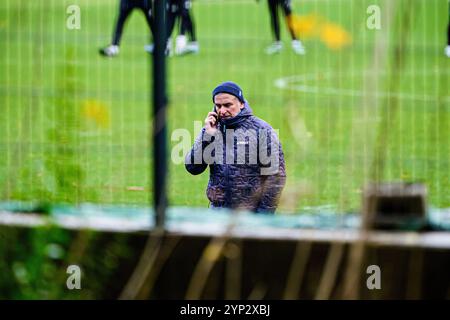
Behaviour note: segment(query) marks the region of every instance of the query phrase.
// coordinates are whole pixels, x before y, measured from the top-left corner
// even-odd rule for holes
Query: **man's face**
[[[220,93],[214,96],[214,100],[216,111],[221,119],[226,119],[235,117],[240,111],[244,107],[244,103],[240,102],[240,100],[234,96],[230,94],[226,93]]]

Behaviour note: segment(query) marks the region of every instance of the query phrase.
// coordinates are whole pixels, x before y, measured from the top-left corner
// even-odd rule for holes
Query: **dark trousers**
[[[191,41],[196,41],[195,27],[193,19],[191,15],[191,10],[190,12],[191,5],[191,1],[189,0],[185,0],[184,8],[181,13],[181,27],[180,34],[184,35],[184,34],[188,33]]]
[[[112,43],[114,45],[120,45],[120,42],[123,30],[124,25],[128,17],[134,9],[140,9],[144,14],[148,25],[152,34],[153,34],[153,30],[152,5],[152,0],[120,0],[119,14],[115,28]]]
[[[450,46],[450,20],[448,25],[447,32],[447,45]]]
[[[278,15],[278,8],[281,7],[283,11],[285,17],[291,15],[292,11],[291,6],[291,1],[289,0],[268,0],[268,5],[271,19],[271,23],[272,31],[274,35],[276,41],[280,41],[280,25]],[[289,27],[289,29],[292,39],[296,39],[296,37],[292,30]]]
[[[172,33],[176,23],[177,17],[180,22],[180,34],[184,35],[188,31],[191,41],[196,41],[195,30],[193,20],[190,14],[191,0],[167,0],[167,36],[170,37]]]
[[[450,47],[450,1],[449,4],[449,12],[448,16],[449,14],[448,21],[447,36],[447,43]]]

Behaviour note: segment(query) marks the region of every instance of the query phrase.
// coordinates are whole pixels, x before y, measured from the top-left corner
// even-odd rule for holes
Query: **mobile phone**
[[[219,113],[217,111],[215,105],[213,108],[213,112],[217,113],[216,114],[216,116],[214,116],[216,119],[216,121],[219,121],[220,119]]]

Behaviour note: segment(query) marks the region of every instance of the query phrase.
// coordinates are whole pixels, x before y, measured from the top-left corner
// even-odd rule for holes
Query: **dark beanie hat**
[[[222,83],[215,88],[212,93],[212,99],[214,103],[214,98],[217,94],[222,93],[227,93],[232,95],[238,98],[241,102],[245,102],[242,90],[236,83],[228,81],[229,82],[226,82]]]

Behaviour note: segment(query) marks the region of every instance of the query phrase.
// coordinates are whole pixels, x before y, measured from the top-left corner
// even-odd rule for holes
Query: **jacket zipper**
[[[226,161],[227,157],[226,137],[226,126],[224,123],[222,128],[224,143],[223,142],[224,149],[225,165],[224,163],[225,168],[225,172],[226,192],[226,200],[228,205],[231,205],[231,196],[229,178],[229,169],[228,165]],[[233,147],[233,151],[234,153],[234,149]]]

